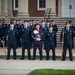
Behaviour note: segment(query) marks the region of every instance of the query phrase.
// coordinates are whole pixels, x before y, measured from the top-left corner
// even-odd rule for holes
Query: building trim
[[[18,12],[18,10],[14,10],[14,0],[12,0],[12,14],[15,18],[17,16]]]
[[[37,10],[46,10],[46,6],[45,8],[40,8],[39,5],[39,0],[37,0]]]
[[[14,10],[18,10],[19,9],[15,7],[15,0],[14,1]]]

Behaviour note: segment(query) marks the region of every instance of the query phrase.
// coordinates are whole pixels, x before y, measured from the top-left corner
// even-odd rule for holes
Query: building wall
[[[29,0],[29,16],[32,17],[43,17],[45,12],[46,11],[41,10],[37,10],[37,0],[31,1],[33,0]]]
[[[21,13],[28,13],[28,15],[29,17],[43,17],[44,16],[45,10],[38,10],[38,0],[29,0],[27,2],[28,5],[27,6],[25,5],[25,8],[23,9],[21,7],[24,7],[24,6],[22,6],[23,5],[23,3],[19,4],[20,6],[18,7],[18,9],[16,10],[14,9],[14,0],[6,0],[5,5],[4,2],[5,0],[1,0],[1,12],[3,16],[9,16],[9,15],[12,15],[13,17],[17,17],[19,12],[20,11],[20,15]],[[46,2],[47,4],[46,4],[46,8],[52,8],[52,11],[51,11],[51,18],[53,15],[54,17],[58,17],[59,16],[60,17],[60,15],[59,15],[60,13],[59,11],[60,11],[59,8],[61,9],[61,7],[60,7],[61,5],[59,5],[60,3],[59,1],[61,1],[61,0],[47,0],[47,2]],[[24,0],[25,2],[24,3],[26,3],[26,0]],[[20,11],[21,8],[23,11]],[[52,3],[52,4],[49,4],[49,3]],[[3,6],[3,4],[6,6]],[[25,12],[24,12],[24,9],[25,9]],[[28,11],[26,11],[26,8]],[[18,1],[21,1],[21,0]],[[12,3],[10,4],[10,3]],[[22,5],[21,5],[22,4]]]
[[[8,16],[12,16],[12,0],[8,0]]]

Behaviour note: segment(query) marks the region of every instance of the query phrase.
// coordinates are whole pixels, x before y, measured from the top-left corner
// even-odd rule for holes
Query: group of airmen
[[[37,20],[24,20],[23,24],[20,19],[18,20],[12,19],[10,20],[10,24],[6,24],[5,19],[0,19],[0,46],[2,46],[2,42],[1,42],[3,39],[5,47],[7,47],[7,58],[6,58],[7,60],[10,59],[10,52],[12,47],[13,49],[13,59],[17,60],[15,59],[17,59],[16,49],[19,47],[23,48],[22,49],[22,53],[21,60],[24,60],[25,58],[25,49],[27,49],[28,53],[28,58],[29,60],[33,59],[31,60],[36,60],[36,52],[37,48],[39,49],[40,59],[41,61],[43,58],[43,49],[45,49],[46,55],[46,60],[49,60],[50,56],[49,55],[49,51],[52,50],[52,59],[55,60],[56,60],[56,57],[55,50],[57,46],[56,40],[58,28],[56,24],[55,25],[54,20],[49,20],[51,21],[47,20],[47,21],[42,20],[39,24],[39,21]],[[70,20],[71,21],[67,21],[64,28],[62,30],[60,34],[60,41],[63,45],[62,60],[64,61],[66,58],[66,53],[67,47],[69,51],[69,55],[70,61],[73,61],[72,49],[73,47],[73,39],[75,35],[75,26],[72,25],[72,21]],[[33,47],[33,58],[31,58],[31,50]]]

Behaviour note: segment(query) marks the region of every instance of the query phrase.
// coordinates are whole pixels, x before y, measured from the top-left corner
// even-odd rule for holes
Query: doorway
[[[62,0],[62,7],[61,12],[62,10],[61,17],[75,17],[75,0]]]

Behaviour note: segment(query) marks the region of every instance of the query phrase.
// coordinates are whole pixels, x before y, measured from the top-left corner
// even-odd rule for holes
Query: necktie
[[[27,29],[27,26],[23,27],[26,29]]]
[[[13,28],[10,28],[10,30],[13,30]]]
[[[48,31],[51,33],[52,33],[52,31]]]
[[[67,28],[68,33],[69,32],[69,28]]]

